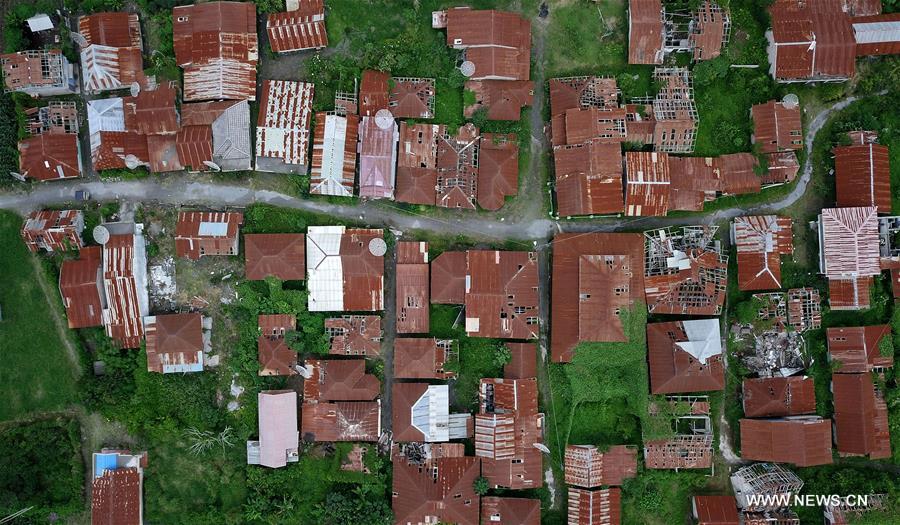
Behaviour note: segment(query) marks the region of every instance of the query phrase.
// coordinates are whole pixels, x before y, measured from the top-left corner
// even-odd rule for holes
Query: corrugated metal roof
[[[895,13],[880,15],[851,18],[856,47],[856,56],[891,55],[900,53],[900,14]]]
[[[466,279],[467,253],[460,251],[447,251],[440,254],[431,262],[431,302],[437,304],[461,304],[465,303],[466,287]]]
[[[629,0],[628,9],[628,29],[629,41],[628,64],[662,64],[664,56],[664,34],[663,19],[664,11],[660,0]]]
[[[328,42],[325,20],[325,8],[323,0],[299,0],[298,10],[269,14],[267,20],[267,30],[269,41],[274,52],[281,53],[310,49],[320,49],[326,47]]]
[[[429,287],[430,281],[430,269],[427,263],[417,263],[411,264],[398,262],[396,270],[396,333],[428,333],[429,329],[430,313]]]
[[[305,361],[304,367],[310,372],[311,376],[305,379],[303,385],[303,391],[304,403],[309,403],[329,401],[371,401],[378,397],[381,389],[381,383],[376,376],[366,373],[366,363],[364,359],[330,359],[326,360],[310,359]]]
[[[750,418],[791,416],[815,413],[816,407],[814,380],[809,377],[793,376],[795,377],[780,377],[745,379],[742,386],[743,398],[743,408],[745,416]]]
[[[812,416],[793,419],[771,419],[767,420],[747,419],[740,419],[741,433],[741,456],[743,460],[768,461],[793,464],[800,467],[832,464],[831,439],[831,420]]]
[[[79,32],[85,39],[89,45],[93,44],[120,48],[129,47],[142,48],[141,30],[138,15],[133,13],[121,12],[103,12],[79,17],[78,21],[79,27]]]
[[[144,335],[142,319],[149,313],[145,243],[142,233],[143,225],[130,223],[118,223],[107,227],[107,229],[129,231],[129,233],[114,233],[103,246],[102,269],[103,281],[106,303],[103,313],[103,319],[107,335],[111,338],[122,348],[138,348]]]
[[[47,181],[80,177],[80,155],[78,147],[78,137],[74,134],[41,134],[36,136],[26,138],[18,142],[19,160],[19,172],[26,177],[39,181]]]
[[[262,280],[269,276],[282,280],[306,280],[305,243],[305,234],[245,234],[245,275],[248,280]]]
[[[827,329],[826,335],[830,359],[839,363],[838,373],[860,373],[869,372],[881,368],[889,368],[893,366],[893,355],[882,356],[879,347],[880,341],[886,337],[891,337],[890,325],[872,325],[861,327],[832,327]]]
[[[761,152],[769,154],[787,150],[798,150],[802,148],[803,144],[801,113],[800,107],[785,107],[781,101],[771,100],[765,103],[753,105],[750,110],[754,126],[753,142],[758,145]]]
[[[198,372],[203,370],[203,355],[204,345],[201,314],[197,313],[161,315],[145,317],[143,321],[146,337],[147,371],[162,373],[191,372]]]
[[[610,488],[598,490],[588,490],[571,487],[568,490],[568,525],[619,525],[621,521],[621,489],[615,488]]]
[[[470,80],[494,79],[499,80],[526,80],[530,79],[531,29],[530,22],[516,13],[492,10],[474,10],[468,7],[454,7],[446,11],[447,46],[466,50],[465,59],[474,63],[475,71]]]
[[[870,373],[861,373],[855,374],[837,373],[832,375],[832,388],[834,396],[834,411],[835,441],[838,452],[843,455],[868,455],[870,459],[885,459],[891,457],[891,446],[887,415],[887,407],[881,394],[876,390]]]
[[[257,342],[259,367],[258,375],[263,376],[288,376],[297,375],[298,373],[295,367],[298,363],[298,353],[287,345],[283,336],[260,335]]]
[[[481,499],[481,519],[483,524],[498,525],[539,525],[541,520],[541,500],[535,499],[488,496]]]
[[[889,151],[886,146],[870,143],[861,145],[841,146],[834,148],[835,162],[836,206],[841,208],[848,207],[877,207],[880,213],[891,213],[891,195]]]
[[[537,367],[536,348],[535,343],[511,343],[507,342],[506,345],[510,351],[511,355],[510,361],[504,366],[503,373],[504,377],[510,379],[522,379],[536,377],[537,373]]]
[[[65,251],[71,249],[80,249],[84,246],[81,235],[84,228],[84,213],[79,210],[38,210],[30,213],[24,222],[21,232],[22,237],[29,250],[33,252],[43,249],[50,252],[55,251]]]
[[[652,394],[673,394],[723,390],[725,382],[722,348],[722,338],[718,319],[704,319],[657,323],[648,323],[647,328],[647,340],[651,390]]]
[[[282,171],[268,167],[273,161],[279,164],[305,166],[309,161],[310,126],[312,117],[312,106],[314,91],[314,85],[310,83],[275,80],[264,80],[261,89],[260,109],[256,129],[256,169],[264,171]]]
[[[179,132],[179,120],[176,105],[177,90],[173,83],[164,82],[152,90],[143,87],[136,97],[128,96],[123,98],[123,117],[126,130],[146,134],[173,134]]]
[[[138,467],[108,469],[92,480],[91,495],[91,520],[93,525],[101,525],[105,523],[142,523],[142,472]]]
[[[689,40],[692,47],[694,60],[708,60],[718,57],[721,53],[722,46],[727,34],[726,27],[728,20],[728,12],[724,9],[720,8],[718,4],[708,0],[704,0],[694,15],[695,25],[694,29],[689,36]]]
[[[395,442],[440,442],[471,437],[473,432],[472,419],[471,414],[449,414],[449,387],[445,385],[431,385],[424,383],[402,383],[394,382],[392,386],[392,424],[393,438]]]
[[[465,326],[468,336],[514,339],[536,339],[539,332],[537,255],[533,252],[513,251],[468,250],[467,257],[465,307]]]
[[[382,334],[380,317],[371,315],[367,316],[357,315],[325,319],[325,328],[330,337],[330,355],[360,355],[372,357],[380,355]]]
[[[698,525],[741,525],[741,520],[737,508],[736,500],[734,496],[716,495],[708,495],[704,496],[692,496],[692,514],[698,521]]]
[[[480,140],[479,131],[471,122],[458,129],[455,135],[444,134],[439,137],[437,144],[437,161],[436,204],[441,207],[456,209],[476,209],[478,158],[480,146]]]
[[[397,146],[399,138],[399,133],[396,123],[392,120],[387,128],[380,127],[376,117],[361,117],[359,132],[359,194],[360,198],[385,199],[393,199],[396,177]]]
[[[103,322],[102,314],[103,310],[101,291],[101,276],[100,271],[102,256],[100,246],[91,246],[81,248],[78,259],[64,260],[60,268],[60,275],[59,286],[70,329],[102,326]]]
[[[855,74],[855,41],[848,15],[842,10],[840,0],[818,0],[811,2],[800,0],[778,0],[768,8],[772,23],[769,53],[772,73],[776,80],[791,81],[814,79],[849,78]]]
[[[437,169],[437,145],[438,137],[444,134],[443,126],[427,124],[409,124],[405,122],[401,122],[399,130],[399,147],[396,189],[395,200],[406,203],[435,205],[436,201]]]
[[[506,197],[515,196],[518,192],[518,162],[519,152],[518,139],[515,134],[499,134],[485,133],[482,137],[481,147],[479,155],[477,185],[477,200],[480,207],[487,210],[499,210],[505,203]]]
[[[379,241],[383,242],[383,231],[379,229],[347,229],[342,226],[309,226],[307,236],[307,261],[309,300],[309,311],[377,311],[383,309],[383,290],[384,260],[383,253],[378,250]]]
[[[473,489],[474,481],[480,476],[481,464],[480,459],[475,457],[442,457],[428,460],[423,464],[412,463],[400,454],[393,454],[392,507],[395,523],[436,523],[441,522],[456,523],[460,525],[478,525],[480,512],[480,497]]]
[[[554,159],[557,205],[559,215],[565,217],[583,215],[623,213],[624,209],[623,190],[623,171],[621,146],[617,143],[612,143],[597,139],[582,144],[554,147]]]
[[[637,474],[637,450],[634,446],[620,445],[612,446],[605,452],[600,452],[594,445],[567,445],[565,452],[565,484],[587,488],[595,488],[604,485],[621,486],[625,479],[634,478]]]
[[[487,80],[471,80],[465,83],[464,89],[473,93],[475,97],[475,104],[464,107],[464,116],[471,118],[480,108],[486,108],[486,120],[504,120],[515,121],[520,119],[522,107],[532,106],[534,94],[534,83],[529,81]]]
[[[390,75],[385,72],[368,69],[362,73],[359,91],[359,115],[374,117],[377,112],[382,109],[388,109]]]
[[[297,416],[297,394],[291,390],[259,391],[258,398],[259,440],[260,464],[272,468],[285,467],[289,457],[298,455],[299,439]]]
[[[873,276],[881,274],[879,247],[877,211],[875,207],[857,207],[853,208],[824,208],[819,218],[820,262],[820,271],[830,279],[852,278]]]
[[[237,255],[239,239],[239,229],[243,222],[243,214],[239,212],[180,212],[176,226],[175,237],[176,252],[177,256],[196,260],[205,255]]]
[[[626,112],[624,108],[617,108],[613,109],[591,107],[566,110],[564,121],[565,131],[565,139],[567,144],[579,144],[592,139],[601,139],[605,141],[623,142],[626,138]]]
[[[737,252],[738,274],[738,285],[741,291],[781,289],[781,265],[780,256],[793,254],[792,222],[789,217],[779,217],[774,215],[738,217],[733,221],[732,236]]]
[[[332,442],[374,442],[378,440],[381,433],[380,421],[381,417],[381,408],[380,401],[369,401],[355,402],[332,402],[312,404],[302,404],[302,421],[301,430],[305,440]]]
[[[785,151],[787,152],[770,153],[765,155],[767,164],[767,170],[762,176],[761,183],[764,185],[788,183],[793,181],[798,173],[800,168],[798,160],[795,151]]]
[[[444,380],[454,378],[457,373],[445,370],[445,364],[449,361],[454,342],[449,340],[438,340],[434,338],[421,338],[397,337],[394,343],[394,377],[402,379],[437,379]]]
[[[322,195],[353,196],[356,167],[357,144],[359,128],[359,118],[354,115],[340,116],[321,112],[316,114],[310,181],[310,193]]]
[[[406,118],[429,119],[434,117],[434,110],[435,90],[434,79],[426,78],[395,77],[391,79],[389,93],[388,108],[396,119]]]
[[[627,151],[625,155],[625,170],[626,174],[625,193],[625,212],[627,216],[663,216],[667,213],[669,204],[670,184],[668,154],[653,152],[639,152]]]
[[[119,48],[94,44],[82,49],[80,54],[85,91],[93,93],[112,90],[126,89],[134,82],[144,83],[145,79],[143,72],[143,61],[140,48],[133,47]]]

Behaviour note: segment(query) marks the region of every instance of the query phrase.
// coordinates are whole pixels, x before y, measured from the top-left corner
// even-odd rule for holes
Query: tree
[[[314,514],[315,522],[325,525],[339,525],[352,523],[362,525],[389,525],[394,519],[383,493],[381,495],[375,486],[368,484],[361,484],[348,493],[340,491],[333,491],[327,494],[325,502],[317,504]]]
[[[474,492],[480,496],[484,496],[488,491],[490,487],[487,478],[480,476],[474,480],[473,484],[473,488]]]
[[[494,355],[494,359],[495,365],[502,368],[512,360],[511,351],[507,345],[502,345],[497,348]]]

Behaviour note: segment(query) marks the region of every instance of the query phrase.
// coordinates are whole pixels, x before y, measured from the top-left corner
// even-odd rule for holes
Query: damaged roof
[[[782,289],[781,276],[781,256],[793,254],[792,218],[772,215],[739,217],[734,220],[732,228],[732,238],[736,246],[738,270],[738,285],[740,290],[744,291]]]
[[[381,383],[376,376],[366,373],[366,363],[364,359],[353,359],[341,360],[335,359],[323,360],[315,359],[306,361],[304,366],[311,375],[303,381],[303,389],[304,403],[319,401],[372,401],[380,394]]]
[[[651,390],[652,394],[673,394],[723,390],[725,384],[721,329],[718,318],[657,323],[647,323],[647,337]]]
[[[554,159],[557,209],[560,216],[596,215],[618,214],[624,211],[622,154],[620,144],[596,139],[581,144],[561,146],[554,149]]]
[[[394,377],[402,379],[438,379],[443,380],[450,379],[456,376],[455,372],[446,370],[445,366],[454,352],[454,341],[429,338],[398,337],[394,341]]]
[[[536,253],[520,251],[468,250],[467,257],[465,308],[465,326],[468,336],[514,339],[536,339],[539,331],[538,312],[538,277]]]
[[[161,373],[194,372],[203,371],[203,361],[204,342],[201,313],[185,313],[181,314],[157,315],[143,318],[146,341],[147,367],[148,371]]]
[[[858,327],[835,327],[827,328],[826,334],[829,356],[831,360],[839,364],[838,373],[861,373],[870,372],[876,369],[893,367],[893,355],[882,355],[881,348],[881,340],[887,337],[890,342],[891,334],[890,325],[871,325]]]
[[[330,338],[330,355],[360,355],[373,357],[380,355],[382,334],[380,317],[375,315],[352,315],[338,318],[329,318],[325,320],[325,328]]]
[[[622,445],[613,446],[603,452],[593,445],[567,445],[565,452],[565,481],[567,485],[589,488],[596,488],[604,485],[613,486],[621,486],[625,479],[637,476],[637,450],[634,446]]]
[[[325,19],[325,9],[324,0],[295,0],[298,9],[268,14],[266,27],[270,45],[275,53],[283,53],[311,49],[319,49],[327,47],[328,42]]]

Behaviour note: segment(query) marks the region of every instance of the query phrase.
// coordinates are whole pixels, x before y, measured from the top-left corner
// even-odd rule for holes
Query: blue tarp
[[[95,477],[100,477],[105,470],[115,470],[117,466],[117,454],[96,454],[94,468]]]

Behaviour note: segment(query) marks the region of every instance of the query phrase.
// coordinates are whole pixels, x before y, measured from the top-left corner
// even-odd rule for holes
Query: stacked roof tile
[[[311,83],[276,80],[264,80],[261,89],[260,108],[256,131],[256,170],[289,173],[305,173],[309,160],[310,128],[314,87]]]
[[[328,43],[325,19],[325,9],[324,0],[295,0],[296,9],[285,12],[273,13],[268,15],[266,28],[272,50],[278,53],[284,53],[309,49],[320,49],[326,47]]]
[[[239,212],[179,212],[175,234],[176,254],[180,257],[186,257],[192,260],[199,260],[202,256],[217,255],[237,255],[239,246],[239,229],[243,222],[243,214]]]
[[[310,311],[378,311],[384,308],[383,293],[385,244],[382,229],[348,229],[343,226],[310,226],[306,237],[308,302]]]
[[[788,217],[781,217],[773,215],[737,217],[732,224],[732,238],[737,250],[738,276],[738,287],[744,291],[778,289],[782,288],[780,256],[793,254],[792,220]]]

